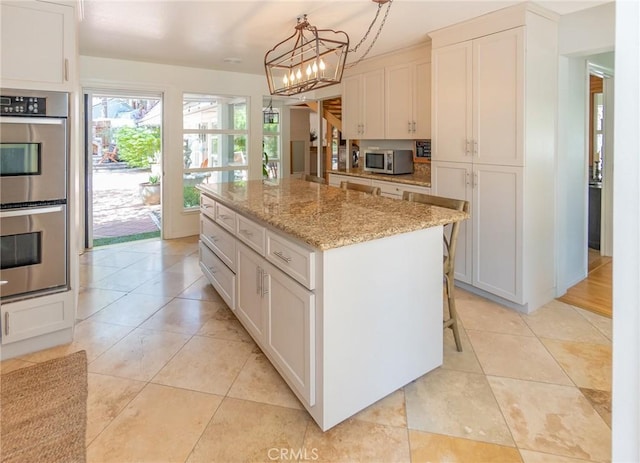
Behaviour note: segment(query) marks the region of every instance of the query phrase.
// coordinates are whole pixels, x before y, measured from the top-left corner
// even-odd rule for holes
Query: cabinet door
[[[472,62],[472,45],[470,41],[433,50],[432,113],[432,160],[443,161],[471,162],[472,158],[472,76],[471,72]]]
[[[238,317],[257,342],[263,342],[265,337],[266,315],[263,306],[263,293],[267,288],[265,287],[264,266],[262,258],[243,244],[238,243],[237,273],[236,277],[237,285],[236,313]]]
[[[415,65],[414,80],[414,96],[413,100],[414,106],[413,111],[415,124],[414,128],[413,138],[422,139],[427,139],[431,138],[431,62],[419,62]]]
[[[414,96],[413,87],[412,65],[408,64],[403,64],[385,68],[385,96],[386,108],[385,112],[386,120],[386,138],[391,139],[405,139],[414,138],[413,129],[415,122],[413,115],[413,100]]]
[[[501,297],[523,305],[522,270],[522,213],[523,207],[522,184],[522,168],[501,166],[474,165],[474,175],[473,206],[471,216],[474,231],[473,246],[473,285]]]
[[[0,70],[4,87],[47,90],[71,90],[73,83],[71,77],[74,71],[70,68],[75,64],[75,20],[72,7],[36,1],[23,1],[19,2],[4,2],[0,5],[1,29],[2,33]]]
[[[75,313],[73,292],[68,291],[47,296],[10,303],[5,303],[0,306],[2,325],[1,343],[6,344],[27,339],[72,327]]]
[[[268,293],[265,295],[268,301],[268,311],[267,350],[274,360],[278,369],[292,388],[296,390],[310,407],[315,404],[315,295],[298,284],[289,277],[269,264],[268,268]]]
[[[523,166],[524,63],[523,28],[519,28],[490,35],[473,41],[473,74],[474,78],[473,99],[473,123],[474,163]]]
[[[384,70],[379,70],[366,73],[362,75],[362,89],[360,106],[362,113],[362,127],[361,138],[368,139],[385,139],[384,100]]]
[[[344,137],[348,139],[356,139],[360,138],[361,119],[360,112],[360,74],[343,79],[342,90],[342,113],[343,121],[342,125]]]
[[[437,162],[432,162],[432,190],[434,195],[457,199],[463,199],[470,202],[470,208],[471,218],[461,224],[457,244],[455,266],[455,278],[466,283],[472,284],[472,222],[475,218],[474,207],[472,200],[472,169],[471,164],[465,163],[448,163],[435,161]]]

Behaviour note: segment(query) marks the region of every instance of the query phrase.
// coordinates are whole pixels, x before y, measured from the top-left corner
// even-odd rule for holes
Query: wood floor
[[[611,257],[604,257],[599,255],[599,252],[589,249],[589,261],[588,276],[583,280],[568,290],[566,294],[558,299],[564,302],[605,316],[612,317],[612,261]]]

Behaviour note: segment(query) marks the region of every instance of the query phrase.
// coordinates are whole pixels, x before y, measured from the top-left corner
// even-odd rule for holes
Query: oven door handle
[[[20,117],[2,116],[0,119],[1,123],[27,124],[50,125],[63,125],[67,118],[38,117]]]
[[[58,206],[39,207],[33,208],[25,208],[10,210],[4,210],[0,211],[0,218],[4,218],[19,217],[31,215],[58,212],[62,212],[64,207],[62,204]]]

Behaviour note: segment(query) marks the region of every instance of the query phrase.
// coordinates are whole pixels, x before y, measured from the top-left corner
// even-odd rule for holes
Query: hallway
[[[610,318],[612,317],[612,270],[613,266],[611,257],[600,256],[599,252],[589,248],[589,255],[588,274],[586,278],[569,289],[566,294],[557,299],[568,304],[585,309]]]

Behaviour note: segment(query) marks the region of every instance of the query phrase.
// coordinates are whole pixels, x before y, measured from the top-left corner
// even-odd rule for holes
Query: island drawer
[[[315,289],[315,252],[305,248],[274,233],[267,231],[267,235],[266,258],[272,263],[304,286],[311,290]]]
[[[372,180],[372,185],[375,186],[380,187],[382,196],[388,197],[396,199],[401,199],[404,191],[418,192],[419,193],[430,194],[430,188],[413,185],[392,182]]]
[[[237,237],[258,253],[263,256],[265,255],[265,228],[240,215],[236,215],[237,231]]]
[[[201,193],[200,198],[200,208],[201,212],[209,217],[213,220],[215,220],[215,208],[216,202],[211,198]]]
[[[215,221],[224,228],[231,233],[235,233],[235,229],[236,213],[229,208],[221,204],[216,202],[215,205]]]
[[[200,267],[203,272],[209,281],[231,309],[235,311],[235,299],[236,275],[202,242],[200,242]]]
[[[227,232],[207,216],[201,215],[200,222],[200,235],[201,239],[232,271],[236,271],[236,241],[235,237]]]

